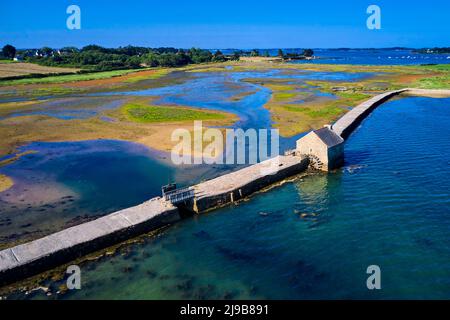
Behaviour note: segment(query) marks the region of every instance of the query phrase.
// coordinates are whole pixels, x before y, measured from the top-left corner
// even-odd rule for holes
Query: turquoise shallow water
[[[158,97],[154,103],[164,105],[177,105],[225,111],[239,115],[239,120],[232,126],[237,128],[248,129],[270,128],[272,124],[270,113],[264,106],[271,98],[271,91],[260,84],[254,84],[248,79],[257,79],[263,83],[265,79],[272,80],[290,80],[290,83],[306,87],[300,90],[308,94],[309,98],[325,97],[334,98],[333,94],[324,94],[317,88],[306,84],[305,81],[311,80],[332,81],[346,81],[351,82],[372,77],[376,74],[365,72],[352,73],[340,72],[309,72],[298,70],[287,73],[280,69],[241,72],[237,71],[223,72],[209,72],[191,73],[188,78],[185,73],[179,73],[179,77],[185,81],[180,84],[134,91],[98,93],[93,96],[108,97],[116,95],[125,96],[143,96]],[[234,101],[233,97],[240,94],[246,95]]]
[[[12,188],[0,194],[0,245],[9,244],[15,241],[37,238],[87,220],[134,205],[160,194],[160,186],[173,179],[175,175],[174,169],[152,158],[150,150],[141,145],[121,141],[107,140],[97,140],[95,141],[47,143],[35,142],[21,148],[20,152],[33,151],[11,164],[1,168],[0,172],[13,178],[15,183]]]
[[[450,169],[450,99],[438,99],[410,97],[388,102],[375,110],[346,143],[346,163],[344,169],[328,174],[310,174],[278,188],[254,196],[251,200],[204,215],[184,220],[144,243],[126,247],[115,256],[82,265],[82,289],[57,297],[66,299],[95,298],[136,299],[173,299],[177,298],[204,299],[218,298],[325,299],[348,298],[354,299],[411,298],[450,298]],[[366,287],[366,267],[375,264],[380,266],[382,290],[370,292]],[[52,292],[58,284],[48,282]],[[35,293],[31,298],[45,298],[39,293]]]
[[[161,186],[174,181],[181,185],[190,185],[204,179],[209,179],[234,168],[230,166],[221,166],[193,165],[181,167],[176,167],[167,160],[168,155],[150,149],[139,144],[116,140],[92,140],[75,142],[34,142],[20,148],[18,152],[30,152],[12,163],[0,168],[0,173],[10,176],[14,181],[14,186],[6,191],[0,193],[0,246],[11,246],[18,241],[29,241],[77,224],[129,207],[139,204],[161,194]]]
[[[0,168],[0,173],[10,176],[16,184],[13,188],[0,194],[0,246],[10,246],[20,241],[29,241],[62,229],[142,202],[160,194],[161,185],[176,181],[180,185],[190,185],[234,169],[235,165],[208,165],[175,167],[169,162],[170,154],[156,153],[142,146],[124,141],[99,140],[79,142],[43,143],[34,142],[22,147],[20,151],[34,151],[12,163]],[[259,72],[223,72],[186,74],[182,72],[175,73],[179,84],[130,92],[116,92],[49,99],[19,113],[13,113],[4,117],[40,114],[67,120],[91,118],[106,110],[117,108],[126,100],[126,95],[134,95],[158,97],[156,102],[164,105],[175,104],[232,112],[239,115],[239,120],[232,126],[244,129],[270,128],[272,124],[269,112],[263,106],[271,98],[271,91],[262,86],[246,82],[245,79],[255,77],[266,79],[289,79],[300,86],[309,79],[354,81],[374,75],[370,73],[317,72],[299,71],[289,74],[276,69]],[[280,138],[280,152],[293,147],[301,134],[290,138]],[[312,97],[324,97],[317,88],[309,87],[305,90]],[[112,118],[101,117],[105,122]]]

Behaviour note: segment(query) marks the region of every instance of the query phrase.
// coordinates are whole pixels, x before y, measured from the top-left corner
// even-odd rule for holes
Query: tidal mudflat
[[[285,126],[279,122],[278,108],[274,107],[281,100],[284,104],[282,108],[288,112],[298,104],[309,102],[321,103],[340,99],[334,94],[320,91],[317,86],[310,86],[306,82],[320,79],[324,81],[354,81],[371,78],[373,73],[319,72],[273,68],[244,64],[240,65],[219,65],[213,73],[208,67],[194,68],[188,67],[183,70],[167,71],[145,71],[122,75],[109,79],[82,80],[75,82],[66,82],[66,75],[62,84],[69,93],[74,88],[88,89],[86,93],[49,96],[56,84],[37,81],[16,85],[15,93],[17,101],[11,101],[8,82],[0,91],[5,93],[0,100],[0,132],[3,138],[0,143],[0,151],[2,155],[2,164],[6,165],[22,155],[20,149],[34,142],[71,142],[102,139],[121,140],[140,143],[160,151],[169,152],[174,144],[170,139],[171,132],[178,128],[192,129],[192,119],[204,120],[206,126],[244,128],[261,128],[282,127],[281,151],[291,147],[296,138],[306,129],[329,121],[324,113],[312,117],[319,121],[307,123],[301,127],[293,124],[295,119]],[[44,96],[34,97],[26,94],[27,90],[43,92]],[[334,117],[345,111],[345,107],[335,107],[338,111],[329,116]],[[105,84],[113,84],[111,91],[104,92]],[[126,87],[126,91],[115,90]]]
[[[361,66],[358,73],[351,66],[299,65],[256,63],[227,63],[211,65],[188,67],[173,70],[165,69],[136,72],[124,72],[112,78],[105,78],[101,75],[87,81],[84,76],[76,82],[71,78],[78,75],[65,76],[61,81],[57,77],[44,81],[31,79],[15,85],[13,96],[22,100],[11,102],[11,82],[0,88],[0,133],[3,138],[0,142],[1,161],[4,181],[16,181],[15,193],[24,180],[7,175],[31,163],[25,159],[39,157],[40,148],[34,148],[40,142],[52,142],[54,152],[66,156],[68,151],[77,160],[77,153],[84,148],[67,148],[63,142],[82,145],[87,143],[102,149],[105,142],[97,139],[121,140],[124,146],[131,142],[125,149],[133,148],[133,141],[164,152],[170,151],[173,144],[170,140],[170,133],[176,128],[191,128],[193,119],[204,119],[206,126],[249,128],[279,128],[281,136],[280,151],[292,148],[296,139],[309,129],[316,128],[332,121],[359,102],[384,89],[407,85],[407,80],[413,85],[427,77],[433,81],[436,77],[445,82],[448,76],[446,67],[379,67]],[[196,173],[208,171],[210,176],[227,169],[217,167],[196,169]],[[69,91],[65,94],[50,95],[55,88]],[[122,179],[120,170],[115,174],[112,166],[110,176]],[[155,187],[167,182],[167,180],[154,182]],[[81,89],[83,93],[73,94],[73,88]],[[35,96],[29,92],[42,92],[44,96]],[[33,173],[38,174],[41,167],[33,167]],[[159,113],[166,110],[170,111],[163,118]],[[25,153],[24,160],[13,162]],[[30,211],[37,205],[28,204]],[[60,184],[60,189],[68,189]],[[58,219],[59,214],[51,215]],[[167,154],[161,158],[169,158]]]
[[[169,164],[167,152],[171,149],[170,134],[174,128],[191,128],[193,118],[204,119],[208,127],[279,128],[282,136],[280,152],[293,147],[296,139],[306,131],[331,122],[361,101],[384,90],[408,86],[431,87],[448,85],[448,68],[444,66],[384,67],[362,66],[356,70],[350,66],[225,63],[221,64],[181,68],[171,72],[143,71],[110,78],[58,83],[23,83],[11,89],[11,84],[0,88],[0,135],[5,138],[0,141],[0,173],[5,181],[10,181],[7,189],[0,193],[0,246],[8,247],[146,200],[160,193],[160,186],[172,181],[187,185],[234,168],[221,166],[176,168]],[[353,152],[352,141],[348,147],[347,165],[344,170],[329,176],[316,175],[256,197],[254,202],[241,204],[206,216],[188,220],[157,237],[144,240],[149,244],[132,246],[98,264],[92,261],[88,266],[86,298],[108,296],[117,289],[112,282],[121,286],[124,298],[210,298],[305,297],[325,297],[320,288],[328,287],[329,271],[322,270],[323,256],[318,255],[317,261],[307,261],[311,253],[299,243],[308,242],[310,249],[323,250],[306,237],[316,239],[332,237],[327,227],[350,231],[358,222],[358,217],[352,216],[347,227],[343,218],[349,212],[359,212],[361,202],[356,196],[369,197],[350,188],[343,190],[343,181],[352,180],[367,167],[374,168],[369,185],[375,182],[375,172],[387,164],[364,163],[366,152]],[[413,120],[417,121],[425,115],[434,121],[446,121],[442,105],[448,104],[448,99],[410,99],[405,99],[382,113],[378,125],[389,118],[391,110],[411,108]],[[212,261],[185,261],[201,247],[208,247],[204,258]],[[286,274],[279,292],[268,293],[269,283],[278,282],[277,274]],[[243,239],[236,228],[247,224],[255,240]],[[354,250],[348,237],[342,239],[343,255]],[[246,261],[252,261],[239,278],[232,274]],[[415,176],[420,161],[413,162],[413,151],[407,150]],[[143,272],[149,276],[149,283],[137,291]],[[371,156],[385,158],[382,150],[392,142],[381,140],[387,143]],[[280,258],[278,266],[272,265],[261,256]],[[342,285],[354,282],[338,272]],[[370,199],[367,211],[379,206],[375,199]],[[395,197],[399,211],[403,210],[400,194]],[[316,293],[307,283],[319,283]],[[248,246],[230,245],[237,239]],[[361,143],[369,143],[374,137],[364,137]],[[418,242],[430,242],[421,233]],[[195,268],[203,277],[196,273],[181,273]],[[335,199],[345,200],[346,205],[338,205]],[[434,114],[431,109],[441,110],[444,114]],[[276,232],[289,227],[292,232]],[[392,158],[401,164],[403,158]],[[355,291],[354,296],[367,297]],[[287,272],[292,268],[300,274]],[[284,199],[280,205],[274,199]],[[64,297],[79,297],[72,293]],[[308,198],[309,188],[314,196]],[[427,104],[427,111],[419,109]],[[401,191],[393,187],[393,193]],[[350,266],[341,265],[342,270]]]
[[[185,220],[156,236],[143,238],[140,243],[127,246],[98,260],[83,263],[83,290],[64,292],[64,281],[42,280],[41,288],[26,295],[22,292],[13,293],[12,298],[54,299],[108,298],[123,299],[241,299],[245,298],[296,299],[363,299],[446,298],[450,293],[450,243],[447,235],[450,222],[448,214],[450,185],[448,179],[441,178],[450,175],[447,156],[450,151],[449,140],[450,98],[437,99],[417,97],[404,97],[379,106],[350,138],[346,146],[346,163],[342,169],[328,174],[312,174],[265,193],[258,194],[250,201]],[[376,263],[382,268],[384,289],[376,292],[366,289],[366,266]],[[426,155],[416,152],[427,149]]]
[[[4,247],[19,242],[30,240],[97,217],[144,201],[159,194],[159,186],[174,178],[173,169],[154,159],[147,148],[141,145],[113,140],[103,140],[101,141],[66,142],[51,143],[45,142],[35,142],[21,148],[21,152],[32,151],[10,164],[0,168],[1,173],[11,178],[14,182],[13,186],[0,194],[1,223],[0,228],[0,246]]]

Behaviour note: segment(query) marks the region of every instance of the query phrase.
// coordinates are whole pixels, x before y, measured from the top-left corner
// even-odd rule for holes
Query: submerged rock
[[[181,291],[188,292],[192,291],[193,287],[193,281],[192,279],[188,279],[188,280],[183,281],[180,283],[176,285],[176,288]]]
[[[300,215],[299,216],[303,219],[310,219],[315,218],[320,214],[315,213],[301,212],[294,212]]]
[[[127,266],[123,267],[121,271],[124,273],[131,273],[133,271],[133,267],[131,266]]]
[[[147,270],[146,273],[148,277],[152,279],[157,277],[158,274],[156,274],[158,273],[152,270]]]
[[[227,258],[231,260],[240,260],[250,262],[254,260],[254,257],[248,254],[241,252],[237,252],[239,251],[235,250],[221,246],[218,246],[217,248],[218,252],[225,256]]]
[[[192,234],[196,237],[201,239],[210,240],[212,239],[212,236],[207,232],[203,230],[200,231]]]
[[[236,298],[238,294],[236,291],[226,291],[223,296],[223,300],[232,300],[236,299]]]

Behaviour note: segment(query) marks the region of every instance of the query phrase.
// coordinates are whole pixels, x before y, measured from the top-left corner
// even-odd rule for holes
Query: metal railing
[[[176,204],[189,200],[193,199],[195,195],[195,193],[194,189],[190,187],[189,187],[178,189],[164,193],[164,198],[166,201],[170,201],[172,204]]]

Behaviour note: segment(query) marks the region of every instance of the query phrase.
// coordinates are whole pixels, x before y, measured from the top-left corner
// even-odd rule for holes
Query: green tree
[[[158,55],[154,53],[149,53],[145,55],[144,55],[142,59],[143,63],[150,67],[155,67],[159,66],[159,64]]]
[[[129,68],[139,68],[142,61],[142,58],[136,55],[129,57],[126,61],[126,66]]]
[[[218,50],[214,53],[213,57],[213,61],[216,62],[222,62],[226,61],[226,59],[222,52],[219,50]]]
[[[15,57],[16,52],[16,48],[13,46],[8,44],[4,46],[2,50],[2,53],[4,57],[9,58],[11,59]]]
[[[186,65],[192,62],[191,58],[186,54],[184,50],[180,49],[176,54],[176,58],[178,66],[179,65]]]
[[[116,48],[106,48],[96,45],[88,45],[79,50],[74,47],[67,47],[57,50],[46,47],[38,50],[41,56],[35,56],[36,49],[21,51],[27,61],[30,62],[48,66],[56,66],[60,65],[84,68],[91,70],[112,70],[128,68],[138,68],[144,66],[156,67],[161,66],[174,67],[183,66],[192,63],[200,63],[211,62],[215,57],[215,61],[222,61],[227,59],[221,52],[217,52],[215,56],[208,50],[193,48],[188,51],[181,49],[160,47],[162,48],[153,48],[129,46]]]
[[[239,61],[240,59],[240,53],[237,51],[235,51],[231,57],[230,59],[234,61]]]
[[[278,49],[278,54],[277,54],[280,58],[284,58],[284,54],[282,49]]]
[[[189,50],[188,54],[191,60],[194,64],[201,63],[209,62],[212,61],[213,56],[210,51],[206,50],[202,50],[197,48],[193,48]]]
[[[52,55],[53,51],[53,49],[48,47],[44,47],[40,49],[41,53],[45,56],[49,56]]]
[[[84,51],[94,51],[105,52],[108,50],[102,47],[97,45],[88,45],[84,47],[80,50],[83,52]]]
[[[258,50],[255,49],[251,51],[250,56],[252,57],[256,57],[260,56],[260,54]]]
[[[74,47],[64,47],[60,49],[60,52],[63,53],[73,53],[71,54],[79,52],[78,48]]]
[[[303,50],[303,56],[308,57],[312,57],[314,54],[313,50],[311,49],[307,49]]]

